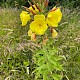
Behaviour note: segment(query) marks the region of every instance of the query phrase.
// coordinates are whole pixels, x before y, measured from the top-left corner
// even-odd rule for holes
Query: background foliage
[[[67,8],[71,8],[72,9],[73,8],[80,7],[80,0],[49,0],[50,2],[49,1],[49,6],[53,6],[57,5],[58,6],[62,6]],[[15,6],[19,7],[25,5],[25,6],[29,6],[28,1],[28,0],[0,0],[0,6],[5,7],[15,7]],[[32,0],[29,0],[30,1]]]
[[[27,31],[26,27],[21,27],[21,23],[19,17],[20,12],[21,14],[21,10],[17,9],[7,8],[5,9],[0,9],[0,27],[0,79],[3,80],[8,78],[12,78],[10,79],[15,80],[19,79],[26,80],[30,80],[34,77],[28,75],[28,68],[29,64],[33,64],[32,63],[32,60],[30,59],[32,54],[33,49],[36,49],[37,46],[32,42],[29,41],[27,35],[26,31]],[[65,67],[66,72],[64,72],[64,79],[62,80],[66,80],[66,77],[67,75],[70,80],[80,80],[80,48],[80,15],[80,10],[76,8],[76,10],[74,9],[75,10],[64,9],[63,12],[63,18],[58,28],[59,28],[59,34],[58,38],[55,39],[53,44],[56,48],[58,45],[59,50],[58,54],[60,54],[66,57],[66,61],[63,60],[64,64],[64,69]],[[31,68],[32,70],[34,69],[32,68]],[[30,63],[29,62],[30,60]]]
[[[31,70],[30,70],[32,73],[33,69],[31,66],[36,66],[34,65],[33,64],[33,60],[31,60],[31,58],[34,49],[38,48],[35,44],[35,43],[29,41],[28,37],[27,36],[27,28],[21,26],[21,22],[19,16],[22,10],[15,8],[10,8],[15,6],[15,4],[13,0],[2,0],[1,2],[0,0],[0,4],[3,8],[0,8],[0,79],[2,80],[6,79],[7,80],[10,78],[12,80],[31,80],[35,77],[32,76],[35,75],[30,73],[30,75],[28,74],[29,72],[29,66]],[[56,0],[50,0],[51,2],[50,1],[49,5],[50,9],[52,6],[50,6],[51,5],[55,5],[57,3],[57,6],[61,5],[65,8],[62,10],[63,14],[63,18],[58,28],[59,35],[56,39],[55,38],[53,43],[54,47],[59,49],[58,54],[61,55],[65,56],[65,60],[63,60],[63,63],[65,71],[63,72],[64,78],[61,80],[68,80],[69,77],[69,80],[80,80],[80,15],[80,9],[74,7],[80,7],[80,0],[57,0],[59,1],[59,5],[58,2],[54,2]],[[26,0],[16,0],[19,6],[18,8],[23,5],[26,5]],[[27,2],[27,6],[29,6],[28,4]],[[7,8],[4,8],[5,6]],[[36,64],[38,63],[36,62],[35,62]],[[71,10],[68,9],[70,8]]]

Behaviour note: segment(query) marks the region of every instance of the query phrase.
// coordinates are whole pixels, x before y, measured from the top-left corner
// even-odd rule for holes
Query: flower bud
[[[52,37],[54,38],[58,36],[58,34],[56,30],[54,29],[52,29]]]

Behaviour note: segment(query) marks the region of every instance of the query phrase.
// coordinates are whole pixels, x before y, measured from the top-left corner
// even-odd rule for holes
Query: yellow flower
[[[29,36],[31,36],[33,34],[31,30],[29,28],[28,35]]]
[[[31,5],[29,8],[29,10],[31,10],[34,14],[35,12],[35,14],[39,12],[39,11],[35,5],[33,5],[33,9]]]
[[[22,24],[22,26],[25,26],[30,19],[30,14],[29,16],[28,12],[24,11],[22,11],[20,15],[21,20]]]
[[[45,16],[42,14],[40,15],[36,15],[34,16],[34,20],[30,25],[30,27],[31,31],[38,35],[43,35],[47,29],[48,27],[45,20]]]
[[[34,16],[34,20],[39,20],[37,21],[41,20],[45,21],[45,16],[42,14],[38,15],[36,15]]]
[[[54,38],[58,36],[58,34],[56,30],[54,29],[52,29],[52,37]]]
[[[60,8],[58,8],[54,7],[48,14],[47,16],[47,20],[46,20],[48,25],[53,27],[57,27],[59,22],[60,22],[62,17],[62,12],[61,14]]]

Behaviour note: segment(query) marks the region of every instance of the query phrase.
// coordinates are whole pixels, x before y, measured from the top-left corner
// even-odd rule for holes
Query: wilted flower
[[[35,15],[34,17],[34,21],[30,24],[30,28],[32,31],[33,32],[37,35],[43,35],[47,29],[48,27],[45,20],[45,16],[42,14],[38,15]]]
[[[29,16],[28,12],[24,11],[22,11],[20,15],[21,20],[22,24],[22,26],[25,26],[30,19],[30,14]]]
[[[60,22],[62,17],[62,12],[61,14],[60,8],[58,8],[54,7],[48,14],[47,16],[47,20],[46,20],[48,25],[53,27],[57,27],[59,22]]]

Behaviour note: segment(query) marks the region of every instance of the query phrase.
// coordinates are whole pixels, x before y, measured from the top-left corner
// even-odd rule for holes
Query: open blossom
[[[37,35],[43,35],[47,29],[48,27],[45,20],[45,16],[42,14],[38,15],[35,15],[34,17],[34,21],[30,24],[30,28],[32,32],[33,32]]]
[[[28,12],[24,11],[22,11],[20,15],[21,23],[22,21],[22,26],[25,26],[30,19],[30,14],[29,16]]]
[[[46,20],[48,25],[53,27],[57,27],[59,22],[60,22],[62,17],[62,12],[61,14],[60,8],[58,8],[54,7],[48,14],[47,16],[47,20]]]

